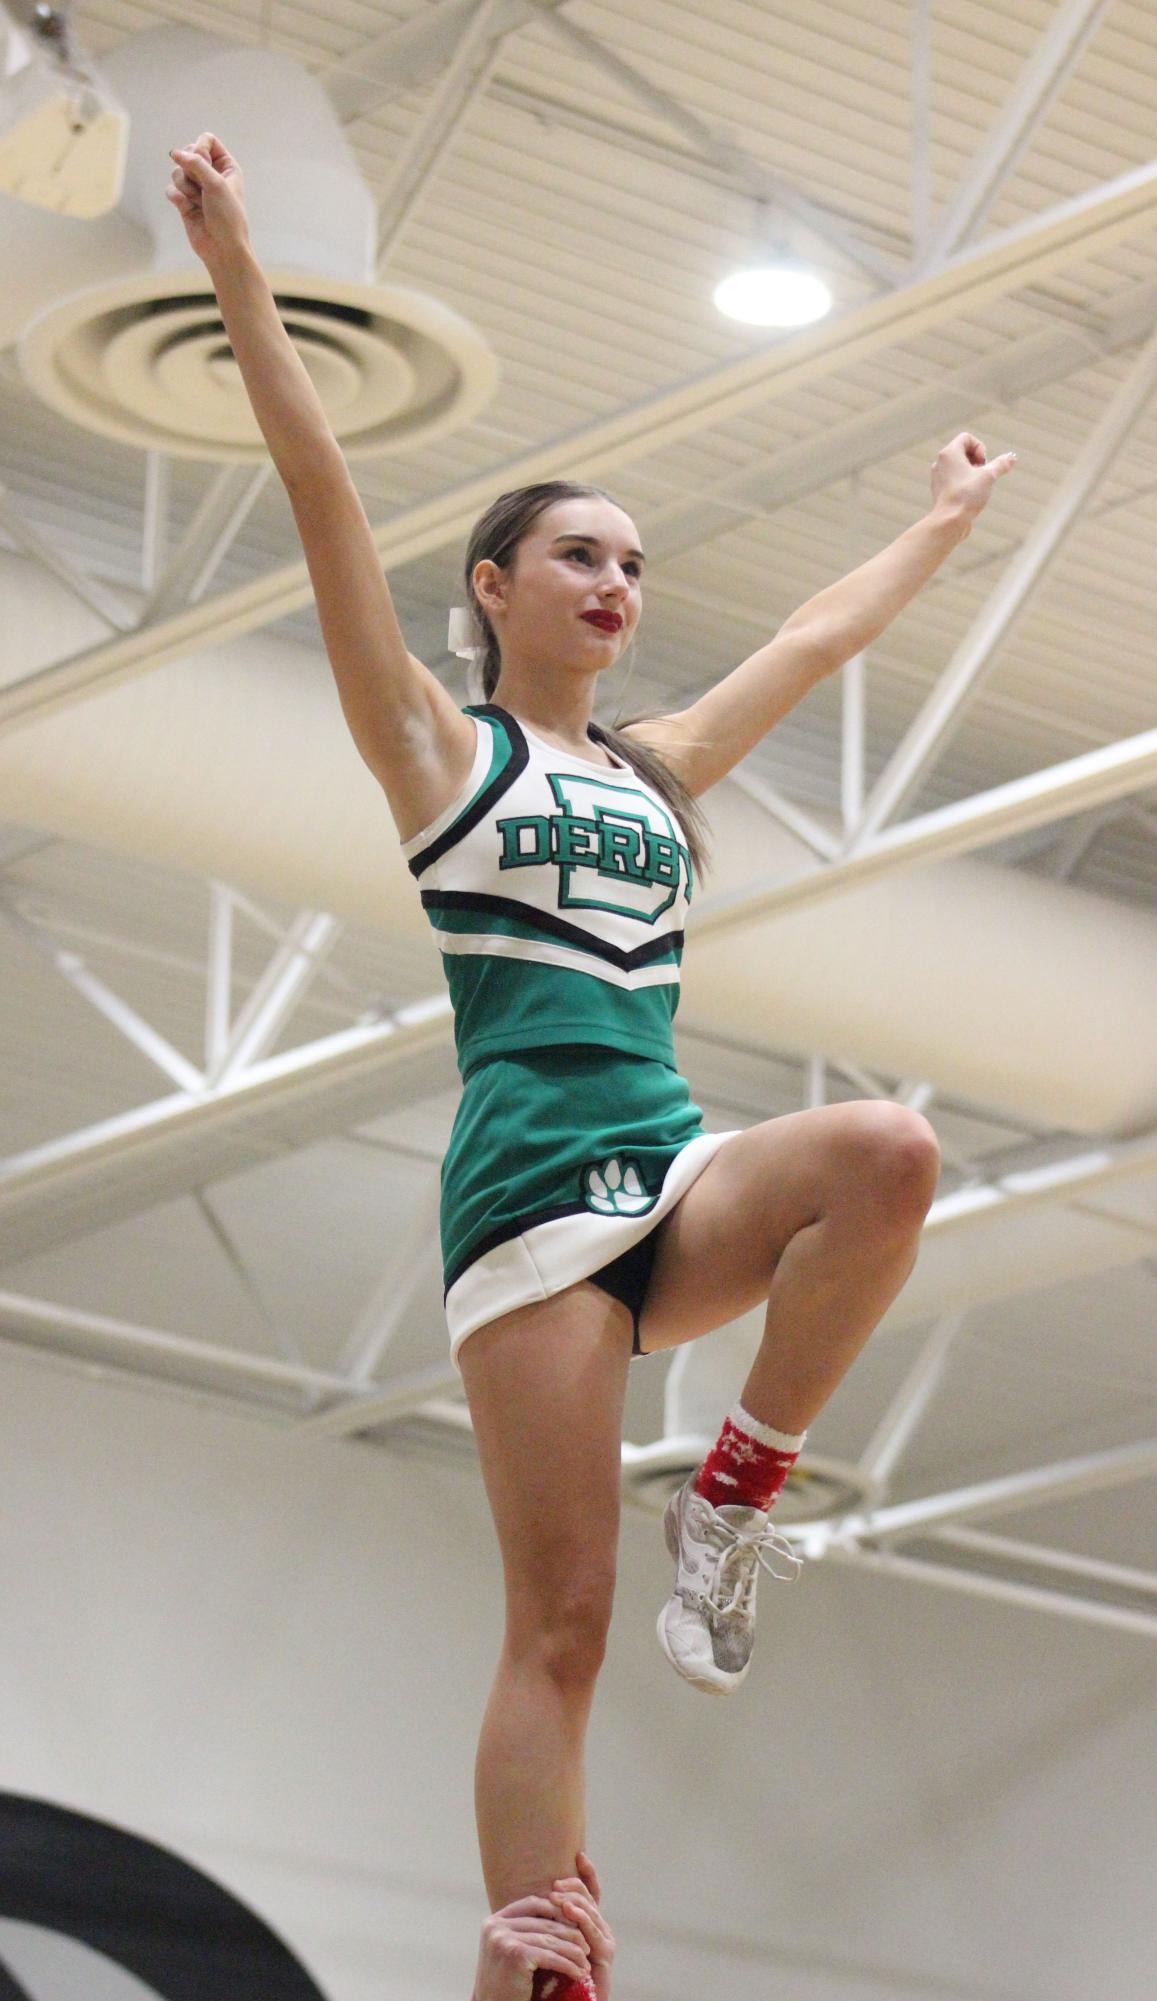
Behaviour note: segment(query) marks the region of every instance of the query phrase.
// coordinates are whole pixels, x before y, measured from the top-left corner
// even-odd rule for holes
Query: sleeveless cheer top
[[[560,1044],[593,1044],[659,1060],[675,1069],[672,1024],[678,1001],[685,916],[692,892],[692,864],[677,821],[663,798],[626,764],[609,766],[556,749],[495,703],[466,707],[478,735],[469,779],[443,814],[402,846],[441,950],[453,1007],[459,1067],[464,1078],[484,1059]]]

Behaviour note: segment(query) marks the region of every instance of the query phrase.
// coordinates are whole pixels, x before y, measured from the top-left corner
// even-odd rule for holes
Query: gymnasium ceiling
[[[510,466],[767,350],[768,395],[685,430],[665,425],[607,475],[652,553],[630,708],[680,705],[758,645],[802,602],[898,534],[924,511],[934,451],[963,427],[1020,459],[967,540],[867,658],[860,793],[869,794],[947,667],[1079,474],[1081,456],[1144,361],[1157,303],[1157,186],[1125,232],[1098,229],[1116,185],[1157,172],[1157,30],[1146,4],[1081,4],[776,4],[493,0],[489,53],[389,254],[387,275],[436,295],[485,332],[501,363],[498,391],[481,415],[447,438],[353,468],[375,525]],[[429,1245],[437,1161],[453,1113],[453,1090],[419,1068],[366,1118],[315,1134],[304,1119],[241,1167],[209,1154],[203,1181],[161,1198],[142,1180],[134,1212],[8,1259],[0,1273],[5,1336],[63,1364],[128,1369],[144,1388],[241,1402],[278,1420],[403,1378],[436,1386],[444,1351],[433,1263],[419,1255],[411,1293],[399,1243]],[[5,1086],[0,1146],[12,1158],[136,1111],[173,1086],[51,955],[65,951],[194,1064],[204,1051],[210,886],[203,878],[8,819],[0,828]],[[906,806],[907,814],[949,807],[1153,730],[1157,415],[1148,394],[1000,639]],[[1129,1256],[1096,1277],[1008,1291],[956,1331],[943,1383],[893,1474],[893,1499],[1083,1453],[1129,1451],[1154,1433],[1157,1215],[1151,1174],[1132,1188]],[[211,487],[214,466],[147,456],[71,425],[38,402],[8,351],[0,360],[0,541],[136,606]],[[429,121],[472,14],[470,5],[123,4],[104,0],[72,10],[81,42],[98,59],[141,30],[172,20],[290,53],[326,83],[366,179],[389,215],[395,163]],[[934,1078],[867,1077],[833,1050],[799,1054],[720,1040],[696,1021],[681,1050],[711,1124],[744,1124],[826,1098],[904,1092],[937,1126],[949,1196],[1081,1140],[942,1095]],[[1157,878],[1157,790],[1152,764],[1104,805],[1057,814],[982,850],[1009,869],[1065,881],[1148,915]],[[824,271],[847,335],[816,368],[791,371],[792,336],[735,326],[713,308],[714,283],[746,254],[759,203],[787,245]],[[391,936],[342,924],[269,1049],[285,1052],[421,999],[438,984],[433,956]],[[745,779],[768,799],[836,820],[846,799],[840,679],[823,683],[748,759]],[[816,1450],[854,1461],[900,1397],[935,1324],[933,1315],[872,1347],[815,1429]],[[461,695],[462,668],[446,651],[446,608],[459,600],[460,534],[390,572],[411,646]],[[1035,1511],[1089,1559],[1137,1565],[1146,1546],[1138,1486]],[[219,561],[206,606],[300,556],[285,497],[267,481]],[[239,1010],[296,914],[238,883],[232,999]],[[377,1445],[434,1452],[460,1436],[441,1390],[431,1418],[365,1428]],[[1020,274],[971,284],[969,259],[1017,230],[1026,245]],[[637,1441],[662,1429],[660,1375],[634,1384],[627,1428]],[[874,343],[852,337],[882,298],[923,301]],[[311,606],[270,622],[325,669]],[[182,1341],[286,1368],[283,1383],[206,1362]],[[931,301],[930,278],[952,266],[961,280]],[[1039,255],[1051,217],[1061,248]]]

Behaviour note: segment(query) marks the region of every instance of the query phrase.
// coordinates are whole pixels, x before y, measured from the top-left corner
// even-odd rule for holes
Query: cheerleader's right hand
[[[174,165],[166,196],[181,216],[191,248],[207,266],[237,250],[249,247],[249,233],[244,201],[244,185],[240,167],[216,135],[206,131],[188,146],[175,148],[171,155]]]

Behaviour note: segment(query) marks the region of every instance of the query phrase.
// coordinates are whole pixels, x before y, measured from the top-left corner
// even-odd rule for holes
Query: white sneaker
[[[756,1598],[759,1567],[780,1580],[791,1581],[803,1566],[786,1539],[771,1527],[769,1512],[733,1503],[717,1508],[694,1490],[694,1473],[670,1499],[664,1517],[665,1538],[677,1565],[674,1591],[658,1617],[658,1636],[665,1655],[679,1674],[705,1692],[728,1694],[739,1687],[748,1672],[754,1643]],[[767,1552],[773,1552],[793,1567],[776,1569]]]

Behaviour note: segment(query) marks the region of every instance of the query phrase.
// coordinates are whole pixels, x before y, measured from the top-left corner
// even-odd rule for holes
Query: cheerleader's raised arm
[[[384,788],[403,841],[437,817],[466,779],[475,750],[475,730],[437,678],[407,649],[360,496],[310,377],[282,323],[268,282],[250,243],[241,169],[217,136],[208,131],[171,154],[175,163],[167,195],[182,217],[191,248],[204,263],[215,288],[225,328],[253,409],[291,503],[312,581],[323,635],[347,723],[363,759]]]
[[[1015,451],[989,461],[982,440],[965,431],[941,448],[931,468],[932,503],[928,512],[884,549],[791,614],[776,635],[684,711],[632,725],[631,730],[660,755],[696,797],[724,776],[820,681],[877,639],[967,535],[998,480],[1014,468]]]

